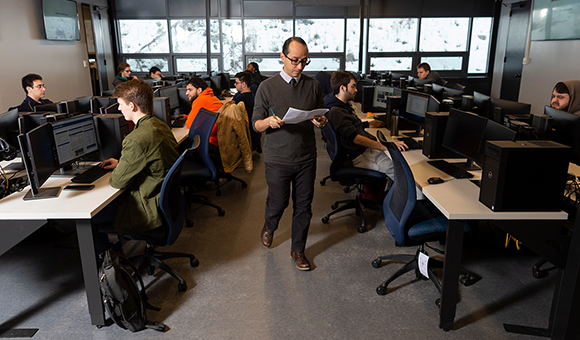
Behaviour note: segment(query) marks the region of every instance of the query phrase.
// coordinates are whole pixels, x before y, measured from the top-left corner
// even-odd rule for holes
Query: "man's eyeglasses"
[[[43,88],[46,88],[46,85],[44,84],[40,84],[33,87],[39,89]]]
[[[301,64],[304,66],[309,65],[311,61],[310,58],[302,59],[301,60],[297,59],[292,59],[287,56],[286,53],[283,52],[284,56],[290,61],[292,65],[297,66],[295,65]]]

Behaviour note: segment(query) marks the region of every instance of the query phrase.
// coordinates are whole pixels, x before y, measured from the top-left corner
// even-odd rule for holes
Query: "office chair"
[[[356,209],[356,214],[360,217],[361,223],[360,227],[357,229],[359,233],[363,233],[367,231],[364,215],[364,207],[362,201],[362,196],[363,192],[362,187],[363,184],[371,185],[377,187],[384,187],[387,180],[386,174],[377,171],[361,168],[354,167],[351,162],[341,149],[341,147],[338,141],[338,137],[329,123],[321,130],[327,142],[326,147],[327,151],[332,161],[330,168],[330,177],[332,181],[337,181],[342,185],[347,187],[343,190],[346,194],[351,191],[351,186],[355,186],[357,193],[355,199],[342,200],[334,203],[331,207],[334,210],[321,219],[323,223],[328,224],[330,216],[342,211],[349,209]]]
[[[164,246],[173,244],[179,235],[185,223],[185,217],[187,212],[185,199],[181,191],[180,180],[182,168],[184,161],[192,151],[199,146],[199,138],[196,139],[190,148],[185,150],[168,172],[162,184],[159,200],[159,209],[163,218],[163,225],[155,229],[139,233],[131,234],[121,234],[123,237],[135,240],[141,240],[146,242],[146,247],[143,254],[129,259],[138,265],[139,270],[146,268],[149,275],[152,275],[155,267],[162,269],[173,277],[178,281],[178,290],[182,292],[187,290],[187,284],[182,278],[163,261],[170,258],[184,257],[189,258],[191,267],[197,267],[199,262],[193,254],[180,253],[174,252],[160,252],[154,249],[158,246]]]
[[[387,147],[393,162],[395,175],[394,182],[383,202],[383,209],[386,226],[398,245],[406,246],[420,244],[419,248],[414,255],[396,254],[378,257],[372,263],[373,268],[380,268],[383,263],[389,261],[397,261],[407,263],[387,280],[377,287],[377,294],[384,296],[387,292],[387,286],[398,277],[414,269],[417,278],[424,278],[419,269],[419,253],[424,252],[425,242],[440,239],[446,235],[447,220],[444,216],[440,216],[435,219],[431,218],[439,212],[428,200],[417,202],[416,197],[416,187],[413,175],[409,166],[401,153],[394,144],[388,142],[382,133],[378,130],[377,135],[379,142]],[[443,268],[443,262],[430,257],[428,264],[428,272],[429,278],[434,284],[441,293],[441,284],[432,269],[437,268]],[[460,282],[467,287],[476,280],[466,271],[461,269]],[[443,252],[430,248],[439,253]],[[424,222],[416,224],[419,220]]]
[[[219,113],[215,113],[203,108],[201,108],[194,120],[189,131],[189,137],[193,142],[196,137],[200,139],[200,145],[196,150],[196,160],[191,157],[185,161],[181,174],[181,179],[184,185],[187,203],[197,203],[214,207],[218,212],[218,216],[224,216],[225,212],[222,208],[210,202],[207,197],[191,193],[191,187],[193,182],[206,181],[218,182],[218,171],[210,156],[209,149],[209,141],[210,135]],[[192,222],[188,220],[188,226],[192,226]]]

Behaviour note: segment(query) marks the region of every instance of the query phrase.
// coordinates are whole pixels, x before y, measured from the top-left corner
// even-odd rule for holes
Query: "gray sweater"
[[[266,118],[274,113],[278,118],[283,118],[289,107],[304,110],[310,110],[318,108],[324,108],[320,85],[318,81],[303,74],[295,87],[287,83],[279,74],[269,78],[261,83],[256,94],[251,126],[255,127],[255,122]],[[265,162],[284,164],[293,164],[310,162],[316,160],[316,146],[314,125],[310,120],[297,124],[285,124],[279,129],[267,128],[263,150]]]

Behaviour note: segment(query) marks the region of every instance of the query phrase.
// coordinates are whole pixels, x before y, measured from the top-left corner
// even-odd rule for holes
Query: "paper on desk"
[[[421,274],[427,278],[429,278],[428,267],[428,262],[429,258],[425,253],[421,252],[419,252],[418,263],[419,270]]]
[[[321,116],[325,114],[329,109],[317,109],[309,111],[301,110],[290,107],[282,120],[287,124],[296,124],[314,118],[314,116]]]

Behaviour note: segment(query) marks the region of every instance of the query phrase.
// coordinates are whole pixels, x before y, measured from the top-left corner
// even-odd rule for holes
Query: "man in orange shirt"
[[[213,91],[201,77],[193,77],[188,80],[186,88],[187,89],[186,94],[189,100],[192,104],[191,110],[186,121],[186,125],[189,129],[201,107],[213,112],[217,112],[222,106],[222,104],[218,98],[214,96]],[[217,124],[213,129],[210,138],[210,143],[216,146],[218,145],[217,138]]]

